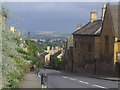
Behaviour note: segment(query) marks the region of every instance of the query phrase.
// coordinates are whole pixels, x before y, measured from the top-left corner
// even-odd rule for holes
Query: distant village
[[[46,50],[42,53],[40,54],[39,52],[37,55],[37,59],[39,63],[39,64],[43,64],[45,67],[50,68],[54,68],[53,65],[53,60],[55,57],[59,59],[61,61],[62,60],[63,52],[63,48],[59,47],[61,46],[54,46],[56,47],[51,46],[53,47],[47,46],[47,50]]]
[[[54,58],[55,57],[60,58],[58,59],[62,60],[63,52],[63,47],[57,46],[47,46],[47,49],[43,51],[45,52],[40,53],[39,51],[36,55],[36,59],[37,58],[39,64],[43,63],[44,66],[48,65],[47,66],[49,65],[49,68],[54,68],[52,66],[52,62]],[[14,26],[11,26],[9,30],[13,33],[19,38],[20,42],[20,47],[24,49],[23,50],[27,52],[28,50],[28,48],[25,42],[26,38],[24,38],[20,36],[20,32],[16,30]],[[36,39],[31,39],[31,41],[33,41],[37,43],[39,41],[34,40]],[[63,43],[62,41],[61,43]]]
[[[59,39],[61,38],[57,39],[53,38],[54,39],[31,39],[31,41],[37,42],[41,44],[54,43],[66,43],[66,39]]]

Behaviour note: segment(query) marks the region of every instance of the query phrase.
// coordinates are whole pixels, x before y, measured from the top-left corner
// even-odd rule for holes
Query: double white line
[[[99,86],[101,85],[92,84],[92,86],[100,88],[105,88],[107,87]],[[79,80],[78,82],[86,84],[90,84],[87,82]],[[69,78],[70,80],[77,81],[77,79],[71,78]],[[63,77],[63,78],[68,79],[68,77],[64,76]]]

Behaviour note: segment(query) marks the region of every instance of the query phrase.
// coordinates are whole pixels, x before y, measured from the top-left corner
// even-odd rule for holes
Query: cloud
[[[38,3],[38,2],[33,3],[29,2],[25,3],[26,2],[18,3],[13,2],[15,3],[6,3],[6,5],[10,10],[10,12],[14,14],[16,16],[20,18],[19,20],[15,18],[11,17],[8,21],[9,21],[9,25],[14,24],[16,28],[20,29],[33,30],[59,30],[66,31],[67,33],[67,29],[69,31],[74,31],[76,29],[76,25],[81,23],[84,24],[88,22],[90,17],[90,12],[92,8],[96,9],[96,10],[98,9],[99,14],[99,18],[101,14],[101,8],[103,3],[80,3],[82,2],[70,3],[72,2],[67,3],[63,2],[65,3],[59,2],[61,3],[52,2],[48,3],[50,2],[45,3],[41,2]],[[17,26],[16,24],[17,22]]]

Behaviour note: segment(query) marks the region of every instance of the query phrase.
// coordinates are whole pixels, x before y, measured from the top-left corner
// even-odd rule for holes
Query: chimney
[[[105,13],[106,8],[106,4],[103,4],[102,11],[102,16],[101,17],[102,21],[103,21]]]
[[[50,52],[50,46],[47,46],[47,52]]]
[[[97,20],[97,12],[95,12],[92,8],[92,11],[90,13],[90,22],[92,22],[96,20]]]
[[[83,24],[79,24],[77,27],[77,30],[81,29],[82,25]]]
[[[10,31],[14,33],[15,31],[15,29],[12,25],[10,28]]]

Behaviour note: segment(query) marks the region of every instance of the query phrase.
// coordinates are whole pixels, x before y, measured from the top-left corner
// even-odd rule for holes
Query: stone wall
[[[112,24],[113,26],[110,14],[111,13],[107,11],[109,10],[106,10],[106,14],[103,22],[103,26],[101,34],[101,70],[100,70],[102,74],[106,73],[107,74],[114,73],[114,68],[113,70],[114,66],[114,61],[113,63],[114,59],[114,41],[115,43],[114,39],[113,32],[113,28]]]
[[[73,47],[69,47],[69,49],[66,48],[65,53],[65,57],[64,55],[65,59],[64,57],[65,63],[65,71],[69,71],[69,72],[73,71]]]
[[[85,73],[89,72],[90,73],[94,73],[94,69],[97,62],[100,61],[100,36],[81,36],[75,35],[72,37],[74,37],[73,41],[74,45],[73,50],[73,55],[74,59],[73,57],[74,66],[73,70],[76,72],[80,72],[83,73],[81,72]]]

